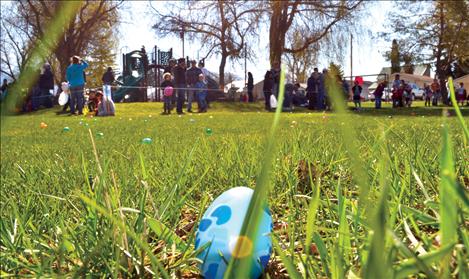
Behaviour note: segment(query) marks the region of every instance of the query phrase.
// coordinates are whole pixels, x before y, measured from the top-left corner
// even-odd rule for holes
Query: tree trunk
[[[220,89],[224,90],[224,71],[226,63],[227,58],[227,54],[223,52],[222,51],[222,55],[219,67],[219,85]]]
[[[272,14],[271,18],[269,34],[270,52],[270,61],[271,65],[275,62],[281,63],[281,55],[282,57],[285,42],[286,28],[285,30],[286,19],[286,15],[288,11],[288,1],[275,1],[271,3],[272,7]]]
[[[438,46],[437,52],[436,63],[436,67],[437,67],[436,71],[440,85],[440,93],[442,97],[442,101],[444,104],[448,104],[448,93],[446,87],[446,72],[445,65],[443,65],[443,60],[441,59],[443,48],[444,48],[443,43],[443,37],[445,33],[445,19],[443,3],[441,0],[438,4],[439,14],[439,20],[440,30]]]

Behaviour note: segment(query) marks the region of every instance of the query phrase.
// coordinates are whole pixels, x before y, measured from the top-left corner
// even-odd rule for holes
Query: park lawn
[[[263,111],[262,104],[212,103],[209,113],[163,116],[161,103],[134,103],[116,105],[117,116],[105,118],[55,115],[56,108],[24,115],[3,117],[1,135],[0,263],[2,275],[31,276],[86,276],[117,277],[156,273],[160,276],[193,277],[198,274],[194,237],[202,213],[220,193],[235,186],[255,187],[274,114]],[[371,102],[365,102],[362,112],[351,112],[342,118],[331,112],[311,112],[302,108],[292,113],[282,113],[276,137],[277,143],[268,200],[274,221],[274,237],[279,243],[270,261],[265,276],[272,278],[294,277],[295,272],[287,267],[294,266],[300,276],[326,278],[368,274],[379,267],[387,278],[456,275],[468,276],[468,207],[464,202],[469,186],[468,151],[461,124],[449,108],[449,117],[442,117],[443,108],[423,108],[421,102],[414,102],[419,107],[391,109],[389,103],[377,112]],[[453,195],[456,215],[450,218],[457,227],[442,226],[441,213],[447,214],[441,207],[440,157],[443,147],[447,150],[442,131],[445,123],[448,127],[456,179],[460,192]],[[364,209],[358,204],[361,182],[370,190]],[[379,212],[383,217],[383,232],[375,233],[372,221]],[[454,234],[454,241],[447,246],[438,233],[444,227],[445,235]],[[356,181],[356,167],[366,170],[364,180]],[[376,235],[382,237],[382,251],[376,250]],[[462,108],[463,118],[467,124],[469,108]],[[142,138],[152,138],[152,144],[142,144]],[[378,264],[369,259],[374,256],[385,261]],[[314,200],[318,203],[316,211],[309,210]],[[39,128],[41,121],[49,126],[44,129]],[[93,141],[96,145],[97,157],[93,151]],[[307,222],[315,222],[309,229]]]

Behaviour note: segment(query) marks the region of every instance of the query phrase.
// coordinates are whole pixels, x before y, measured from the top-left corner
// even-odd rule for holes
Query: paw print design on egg
[[[225,192],[214,201],[205,212],[201,220],[196,234],[195,245],[196,250],[202,247],[205,247],[197,257],[203,261],[200,267],[203,276],[208,279],[213,278],[223,278],[226,269],[231,257],[242,258],[247,256],[251,257],[253,262],[250,273],[250,278],[256,278],[261,275],[269,260],[272,250],[272,243],[270,237],[273,228],[271,215],[267,206],[264,207],[263,215],[259,224],[258,236],[253,240],[239,234],[253,193],[252,189],[245,187],[235,187]]]

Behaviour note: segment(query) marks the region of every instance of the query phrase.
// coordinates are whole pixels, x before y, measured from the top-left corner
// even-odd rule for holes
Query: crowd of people
[[[115,77],[112,68],[108,67],[101,80],[103,84],[102,90],[98,89],[85,90],[86,79],[86,75],[85,71],[88,67],[88,63],[76,55],[71,58],[71,64],[67,67],[66,74],[66,82],[63,82],[61,87],[62,93],[60,94],[65,94],[65,100],[67,100],[63,106],[62,110],[57,113],[60,114],[77,115],[83,115],[83,111],[86,106],[91,114],[95,116],[111,116],[115,115],[115,109],[111,94],[111,84],[115,81]],[[70,107],[70,113],[66,112]]]
[[[186,112],[193,113],[193,104],[197,102],[197,110],[200,114],[208,111],[208,87],[206,78],[208,73],[204,66],[204,61],[200,61],[198,66],[196,60],[189,60],[190,67],[186,67],[186,59],[181,58],[177,60],[170,59],[168,66],[164,67],[163,80],[160,85],[164,104],[162,115],[168,115],[176,107],[176,114],[184,114],[183,108],[186,103]],[[77,56],[73,56],[66,71],[66,82],[62,83],[62,93],[67,95],[67,100],[59,114],[82,115],[85,107],[93,114],[98,116],[115,115],[114,104],[112,100],[111,87],[115,80],[114,72],[110,66],[102,77],[103,90],[95,89],[85,90],[87,62]],[[320,72],[316,67],[307,80],[307,87],[303,91],[299,83],[286,83],[282,110],[291,111],[294,106],[301,107],[306,107],[310,110],[331,110],[331,104],[328,94],[328,80],[329,76],[327,68]],[[30,94],[26,98],[23,105],[23,111],[31,111],[36,110],[42,105],[46,107],[53,107],[54,76],[50,65],[46,63],[42,67],[38,80]],[[280,63],[274,62],[271,69],[264,74],[263,91],[266,110],[271,111],[276,108],[280,85]],[[391,99],[393,108],[404,107],[411,107],[414,97],[411,84],[401,79],[397,73],[391,85]],[[353,82],[353,87],[349,89],[349,82],[337,75],[335,82],[342,91],[344,100],[352,100],[356,111],[361,111],[362,91],[363,80],[357,76]],[[424,83],[423,96],[426,106],[437,106],[442,99],[441,86],[436,78],[430,85]],[[376,109],[381,109],[383,98],[388,87],[387,81],[381,81],[373,92]],[[457,105],[469,105],[469,97],[462,81],[454,89]],[[241,94],[241,101],[248,102],[254,102],[253,92],[254,84],[252,73],[249,71],[246,85],[248,94]],[[8,84],[6,78],[1,85],[2,100],[6,95]]]
[[[318,68],[314,68],[314,70],[308,79],[305,91],[302,90],[299,83],[289,83],[285,84],[283,108],[284,111],[288,111],[292,110],[293,106],[302,107],[306,107],[310,110],[327,110],[331,109],[331,102],[327,93],[327,88],[326,81],[328,77],[328,70],[324,69],[321,73]],[[276,104],[276,100],[278,97],[279,88],[280,66],[278,62],[274,62],[272,69],[267,71],[264,77],[263,92],[265,100],[265,109],[269,111],[275,108],[272,104]],[[338,76],[336,81],[346,97],[348,99],[349,86],[347,82]],[[356,88],[357,92],[361,93],[361,86],[356,83]],[[360,105],[359,99],[356,105]]]
[[[291,109],[292,105],[297,106],[305,106],[311,110],[331,110],[331,102],[328,95],[327,80],[329,77],[327,68],[321,72],[315,67],[307,81],[306,94],[303,94],[299,84],[285,84],[285,97],[283,105],[283,110],[287,111]],[[391,94],[392,108],[405,107],[411,107],[415,97],[411,84],[401,79],[398,73],[392,83]],[[272,104],[276,104],[276,98],[278,98],[279,80],[280,68],[278,63],[274,63],[272,69],[268,70],[264,77],[263,91],[265,102],[265,109],[270,111],[273,109]],[[352,100],[354,105],[354,110],[360,111],[361,107],[363,87],[363,79],[359,77],[355,78],[351,91],[349,88],[349,82],[340,76],[336,76],[337,87],[341,89],[345,100]],[[425,106],[438,106],[438,102],[442,99],[441,88],[436,78],[430,86],[425,83],[423,97],[425,101]],[[381,109],[383,100],[388,86],[387,81],[380,81],[373,93],[375,105],[375,109]],[[469,105],[469,97],[462,81],[454,89],[458,105]],[[451,105],[450,97],[448,96],[449,101]],[[450,86],[446,83],[446,87]],[[450,91],[448,87],[448,95]]]
[[[392,99],[393,107],[409,107],[412,105],[413,97],[412,89],[409,83],[407,83],[403,80],[400,79],[400,75],[397,74],[392,84]],[[424,90],[423,97],[425,101],[425,106],[438,106],[439,101],[442,101],[441,86],[437,79],[434,79],[430,85],[424,83]],[[455,92],[457,103],[463,106],[465,101],[469,104],[469,97],[465,88],[464,87],[464,83],[460,82],[457,87],[453,88],[453,92]],[[450,97],[451,91],[448,83],[445,85],[448,93],[448,104],[452,105],[451,104],[451,99]]]
[[[176,113],[180,115],[184,113],[183,109],[185,101],[187,101],[186,110],[189,114],[193,112],[192,107],[193,103],[197,103],[197,108],[199,113],[203,113],[207,112],[208,106],[208,101],[207,97],[208,93],[208,87],[206,79],[208,72],[204,67],[204,62],[200,61],[198,66],[196,60],[190,60],[190,68],[187,68],[186,59],[181,58],[177,60],[171,59],[168,66],[164,69],[163,77],[164,79],[160,86],[163,92],[164,111],[161,113],[164,115],[170,114],[175,104],[176,106]]]

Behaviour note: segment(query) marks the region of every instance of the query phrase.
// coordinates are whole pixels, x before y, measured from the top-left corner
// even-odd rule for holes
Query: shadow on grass
[[[358,112],[354,111],[352,103],[348,103],[348,107],[351,113],[364,116],[382,116],[386,117],[391,116],[424,116],[429,117],[433,116],[440,117],[445,109],[453,116],[455,116],[455,112],[453,107],[425,107],[419,104],[410,108],[393,108],[388,104],[383,104],[383,109],[375,109],[371,102],[364,102],[362,109]],[[231,112],[252,113],[265,112],[264,103],[259,101],[252,103],[230,102],[214,102],[210,103],[209,111],[218,112],[222,111]],[[162,108],[162,103],[152,103],[133,103],[117,104],[117,114],[154,114],[158,114]],[[4,110],[0,110],[0,112],[3,112],[2,116],[49,116],[52,114],[59,117],[67,116],[67,114],[57,115],[55,114],[63,108],[57,105],[49,109],[40,109],[36,111],[27,113],[4,112]],[[291,113],[295,114],[316,113],[321,113],[324,111],[309,110],[304,107],[295,107]],[[469,117],[469,106],[460,107],[463,117]],[[326,113],[334,113],[332,110]],[[290,111],[285,111],[285,113],[290,113]]]
[[[392,108],[389,103],[381,109],[375,109],[371,103],[366,103],[359,112],[355,112],[351,102],[348,105],[350,112],[365,116],[429,116],[442,116],[444,110],[447,109],[451,116],[455,116],[454,108],[445,106],[431,107],[417,106],[409,108]],[[265,112],[264,106],[263,102],[250,103],[232,102],[216,102],[211,104],[211,107],[216,110],[222,110],[238,112],[259,112],[257,111]],[[323,111],[313,111],[303,107],[295,107],[292,113],[320,113]],[[469,116],[469,107],[461,107],[461,112],[464,117]],[[328,113],[335,113],[332,111],[328,111]]]
[[[350,110],[354,113],[365,116],[426,116],[434,116],[438,117],[442,116],[444,110],[447,110],[451,116],[455,116],[456,114],[453,107],[444,107],[422,107],[400,108],[394,108],[386,107],[388,108],[377,109],[369,107],[362,108],[359,112],[355,112],[351,107]],[[469,108],[461,108],[461,112],[463,116],[469,116]]]

